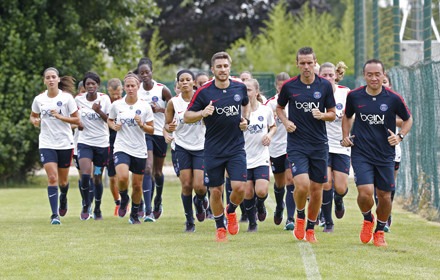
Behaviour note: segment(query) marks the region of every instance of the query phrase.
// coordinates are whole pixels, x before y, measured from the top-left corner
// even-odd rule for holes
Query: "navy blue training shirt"
[[[187,110],[196,112],[204,109],[212,100],[212,104],[215,108],[213,114],[203,119],[206,127],[204,152],[205,156],[226,156],[233,155],[238,151],[244,150],[244,136],[239,127],[241,119],[241,105],[246,106],[249,102],[246,86],[243,83],[230,79],[230,84],[228,88],[222,89],[217,88],[214,81],[209,82],[205,85],[197,90],[188,106]]]
[[[316,75],[312,84],[308,85],[302,83],[299,75],[285,82],[282,87],[278,99],[278,105],[284,107],[288,104],[288,119],[296,125],[296,129],[293,133],[288,133],[287,152],[292,149],[298,150],[299,148],[309,150],[314,150],[317,146],[324,145],[328,145],[328,140],[326,130],[326,126],[324,121],[315,119],[312,114],[312,109],[317,108],[322,112],[335,106],[332,84],[323,78]]]
[[[351,151],[352,158],[361,157],[368,160],[371,163],[377,165],[384,162],[389,163],[394,161],[395,153],[395,147],[390,145],[387,139],[390,135],[388,129],[392,131],[396,131],[396,114],[404,121],[409,119],[411,114],[404,100],[400,95],[386,87],[382,87],[382,92],[375,96],[369,95],[366,91],[366,85],[348,92],[345,114],[350,119],[355,113],[355,119],[351,134],[355,136],[353,140],[354,145]]]

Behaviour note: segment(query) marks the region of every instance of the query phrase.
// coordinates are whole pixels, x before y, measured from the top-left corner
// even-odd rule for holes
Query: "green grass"
[[[241,223],[241,232],[235,236],[229,236],[229,243],[219,244],[214,241],[214,222],[210,220],[196,224],[196,233],[190,234],[184,233],[184,217],[180,197],[180,183],[170,175],[165,180],[163,216],[155,223],[145,223],[137,226],[129,225],[127,218],[120,219],[112,216],[114,206],[109,190],[105,188],[103,207],[104,221],[81,221],[78,216],[81,210],[79,192],[76,186],[76,179],[72,176],[69,197],[69,210],[66,217],[62,218],[62,226],[49,225],[50,209],[44,184],[25,188],[0,188],[0,279],[227,279],[307,279],[395,279],[437,279],[440,274],[440,228],[438,224],[428,222],[413,214],[404,211],[396,205],[393,214],[392,232],[386,234],[388,248],[376,248],[372,244],[362,245],[358,236],[362,219],[356,204],[356,189],[352,185],[346,200],[347,212],[343,220],[335,220],[335,232],[331,234],[322,233],[322,228],[317,228],[318,245],[311,245],[295,240],[290,232],[283,231],[281,226],[274,225],[272,219],[274,201],[270,197],[267,202],[269,212],[267,221],[259,224],[259,231],[255,233],[246,233],[247,225]],[[315,255],[317,267],[303,262],[302,252],[309,252],[308,257]],[[307,275],[314,268],[319,274]]]

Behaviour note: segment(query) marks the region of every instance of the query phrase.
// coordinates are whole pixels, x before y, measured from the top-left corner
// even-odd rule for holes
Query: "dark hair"
[[[194,80],[195,80],[195,76],[193,72],[187,69],[182,69],[184,70],[181,70],[178,72],[176,78],[177,76],[177,81],[178,81],[181,75],[185,73],[186,73],[190,74],[193,79]]]
[[[316,58],[313,48],[309,47],[302,47],[304,48],[300,48],[297,52],[296,58],[297,62],[298,60],[299,55],[308,55],[312,54],[314,59],[316,59]]]
[[[86,85],[86,81],[87,79],[91,79],[97,83],[99,86],[101,83],[101,81],[99,75],[97,73],[90,71],[86,73],[83,79],[83,83],[84,87]]]
[[[209,79],[209,75],[205,72],[198,72],[195,77],[195,81],[198,77],[203,76],[207,76]]]
[[[365,71],[366,65],[371,64],[380,64],[382,68],[382,72],[385,73],[385,71],[384,64],[378,59],[371,59],[366,61],[363,67],[363,73],[365,73]]]
[[[388,81],[389,86],[391,87],[392,85],[391,80],[388,74],[386,73],[384,73],[384,74]]]
[[[215,60],[220,59],[227,59],[230,65],[232,62],[232,60],[229,54],[228,53],[223,51],[224,52],[218,52],[213,55],[211,59],[211,66],[213,66],[215,61]]]
[[[148,65],[151,71],[153,71],[153,68],[151,59],[147,57],[144,57],[140,59],[138,63],[137,68],[135,72],[137,72],[134,74],[138,74],[140,66],[144,65],[144,64]]]

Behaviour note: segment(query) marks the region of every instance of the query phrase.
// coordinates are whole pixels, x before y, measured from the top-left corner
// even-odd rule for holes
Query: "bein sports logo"
[[[319,109],[319,104],[321,103],[309,102],[301,102],[295,101],[295,105],[297,109],[302,110],[304,110],[304,112],[311,112],[313,108],[314,109]]]
[[[220,107],[216,107],[215,109],[217,114],[220,115],[225,114],[227,117],[239,115],[240,111],[240,105],[232,105],[230,106]]]
[[[248,131],[252,134],[262,133],[263,131],[264,125],[262,124],[252,124],[254,125],[249,125],[247,128]]]
[[[360,117],[362,121],[370,123],[368,124],[370,125],[383,125],[384,123],[385,115],[367,114],[360,113]]]
[[[52,110],[57,110],[55,109],[43,109],[40,111],[41,117],[42,118],[43,118],[47,117],[51,119],[55,119],[55,118],[52,113]],[[61,109],[60,109],[58,113],[61,115],[62,114]]]
[[[99,114],[95,112],[81,112],[81,118],[85,118],[92,121],[95,120],[101,120],[101,118]]]

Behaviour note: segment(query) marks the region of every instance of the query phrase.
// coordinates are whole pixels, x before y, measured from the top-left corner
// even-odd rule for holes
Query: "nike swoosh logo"
[[[212,101],[212,105],[213,104],[221,99],[217,99],[215,100],[210,100]]]
[[[57,194],[51,194],[53,195],[49,195],[49,198],[55,196]]]
[[[180,114],[184,112],[185,111],[179,111],[181,112],[177,112],[177,114]]]
[[[301,94],[292,94],[293,97],[297,97]]]
[[[358,108],[362,108],[366,106],[367,105],[358,105]]]

